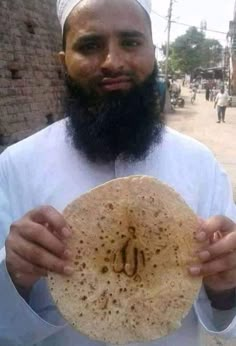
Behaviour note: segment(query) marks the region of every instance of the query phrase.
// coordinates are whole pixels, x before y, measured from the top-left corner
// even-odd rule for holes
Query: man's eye
[[[122,40],[122,45],[125,47],[131,47],[129,48],[136,47],[137,47],[141,45],[142,44],[138,41],[133,39],[127,39],[123,41]]]
[[[80,51],[86,53],[86,52],[88,53],[93,52],[99,49],[100,47],[101,46],[97,43],[88,43],[81,45],[79,48]]]

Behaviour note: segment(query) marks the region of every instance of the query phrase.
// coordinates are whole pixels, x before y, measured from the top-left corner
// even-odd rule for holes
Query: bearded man
[[[223,236],[216,242],[209,242],[208,248],[198,254],[201,265],[189,268],[189,275],[204,277],[202,291],[180,329],[171,335],[156,341],[154,345],[201,346],[199,333],[200,325],[208,332],[227,338],[236,337],[236,309],[235,298],[236,276],[236,224],[228,218],[235,219],[236,211],[228,178],[208,149],[201,144],[166,127],[160,114],[156,82],[158,70],[155,60],[155,48],[153,44],[150,15],[151,5],[149,0],[57,0],[58,14],[63,33],[63,50],[59,56],[65,68],[67,92],[65,103],[65,119],[8,148],[0,157],[0,290],[0,344],[6,346],[14,345],[61,346],[92,346],[104,344],[90,340],[69,326],[58,311],[50,296],[45,280],[48,270],[69,276],[74,273],[65,240],[72,234],[61,213],[68,203],[90,189],[115,178],[137,174],[153,176],[173,187],[199,216],[207,221],[199,222],[199,231],[196,236],[200,243],[212,238],[218,230]]]

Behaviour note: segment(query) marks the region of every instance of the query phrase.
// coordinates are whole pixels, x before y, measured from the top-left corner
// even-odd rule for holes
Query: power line
[[[167,20],[167,17],[162,15],[161,15],[154,10],[152,10],[153,13],[163,19]]]
[[[191,25],[177,21],[172,20],[172,23],[175,24],[184,26],[189,27],[193,27],[193,26],[197,28],[197,29],[201,29],[200,27],[193,25]],[[220,31],[211,29],[207,29],[203,31],[212,32],[214,32],[215,33],[227,35],[227,33],[225,32]],[[153,10],[152,12],[159,17],[165,20],[166,21],[168,21],[168,18],[162,15],[161,15],[155,11]]]
[[[204,31],[217,33],[227,35],[227,33],[225,32],[220,31],[211,29],[205,29]],[[174,21],[172,21],[172,23],[180,25],[189,27],[193,27],[193,25],[190,25],[185,23]],[[202,29],[200,27],[194,26],[195,27],[198,29]]]

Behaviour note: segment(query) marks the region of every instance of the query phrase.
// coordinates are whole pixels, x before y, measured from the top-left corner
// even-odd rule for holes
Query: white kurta
[[[17,292],[6,270],[4,242],[8,233],[10,224],[21,217],[30,210],[41,205],[51,205],[60,211],[71,201],[83,193],[98,185],[115,178],[137,174],[141,174],[153,176],[168,184],[181,194],[190,207],[201,217],[206,218],[212,215],[223,214],[235,219],[236,211],[232,197],[231,188],[225,173],[219,166],[209,150],[196,141],[167,128],[164,135],[162,144],[153,149],[152,153],[144,160],[134,163],[128,163],[118,159],[111,164],[99,165],[90,163],[76,151],[72,147],[66,139],[65,120],[62,120],[17,144],[10,147],[0,156],[0,249],[0,320],[0,345],[4,346],[17,345],[28,346],[32,345],[43,346],[87,346],[104,345],[101,343],[92,341],[78,333],[68,326],[58,312],[50,297],[44,280],[40,280],[33,288],[28,304]],[[235,309],[225,312],[213,311],[203,289],[201,294],[183,323],[181,328],[172,335],[150,344],[160,346],[197,346],[202,345],[198,334],[201,327],[210,332],[228,338],[236,336],[236,313]]]

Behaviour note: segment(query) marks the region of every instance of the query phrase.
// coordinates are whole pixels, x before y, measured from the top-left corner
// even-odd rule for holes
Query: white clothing
[[[26,139],[8,148],[0,157],[0,249],[0,317],[0,346],[104,346],[103,343],[93,341],[80,334],[67,325],[59,313],[49,294],[45,281],[41,280],[35,284],[27,302],[17,292],[8,274],[5,263],[5,252],[4,243],[8,233],[10,224],[21,217],[30,210],[41,205],[51,205],[60,211],[70,202],[93,187],[115,178],[137,174],[153,176],[170,185],[183,197],[188,204],[200,217],[205,218],[218,214],[223,214],[235,220],[236,212],[229,182],[225,172],[221,169],[209,150],[196,141],[167,128],[164,133],[162,143],[154,148],[145,160],[134,163],[124,162],[121,158],[110,164],[99,165],[90,162],[80,153],[71,146],[66,137],[65,120],[62,120]],[[188,315],[183,322],[182,327],[171,335],[158,341],[140,344],[147,346],[202,346],[199,335],[199,331],[202,327],[209,332],[227,338],[236,337],[236,309],[225,311],[217,311],[212,309],[203,288],[201,293]]]
[[[217,106],[222,107],[227,107],[228,105],[229,100],[229,96],[227,92],[223,93],[219,92],[216,97],[215,103],[216,101]]]
[[[172,92],[177,93],[180,91],[180,87],[178,83],[174,81],[171,86],[171,90]]]
[[[58,18],[62,28],[62,32],[63,31],[66,20],[69,16],[70,14],[73,10],[82,0],[57,0],[57,10]],[[152,6],[151,0],[136,0],[145,10],[149,15],[151,14],[151,10]]]

